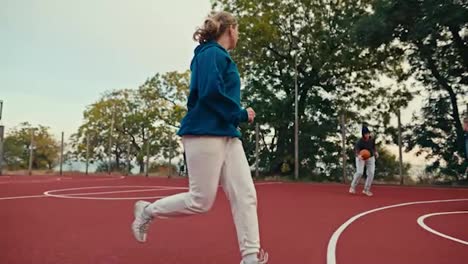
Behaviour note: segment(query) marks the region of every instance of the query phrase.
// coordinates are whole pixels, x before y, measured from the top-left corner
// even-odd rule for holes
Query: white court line
[[[253,183],[258,186],[259,185],[271,185],[282,184],[282,182],[262,182],[258,183]]]
[[[404,186],[400,186],[384,185],[380,185],[376,184],[372,187],[395,189],[410,190],[431,190],[448,191],[446,190],[455,191],[463,191],[468,192],[468,190],[466,187],[458,186],[445,186],[435,187],[415,186],[410,186],[412,185]]]
[[[115,197],[90,197],[85,195],[115,194],[122,193],[130,193],[144,191],[142,192],[151,191],[176,190],[189,190],[185,187],[157,186],[130,186],[127,185],[123,186],[95,186],[91,187],[69,188],[65,189],[51,190],[44,192],[44,195],[58,198],[75,199],[98,200],[123,200],[146,199],[155,199],[167,197],[168,196],[160,196],[138,197],[121,197],[123,198]],[[111,191],[104,192],[86,193],[57,194],[57,193],[66,191],[70,191],[96,189],[105,189],[103,188],[149,188],[147,189],[139,190]],[[255,185],[262,185],[281,184],[281,182],[268,182],[264,183],[258,183]],[[154,187],[150,188],[147,187]]]
[[[51,197],[67,199],[87,200],[131,200],[150,199],[158,199],[168,197],[166,196],[149,196],[145,197],[141,196],[137,197],[121,197],[123,198],[115,197],[96,197],[76,196],[56,195],[47,195],[47,197]]]
[[[58,179],[48,179],[46,180],[16,180],[0,182],[0,184],[22,184],[39,183],[49,183],[58,181]]]
[[[5,197],[0,197],[0,200],[5,200],[22,199],[31,198],[35,198],[48,197],[45,195],[31,195],[29,196],[21,196]]]
[[[67,195],[71,196],[90,195],[96,195],[107,194],[126,193],[145,192],[156,191],[173,190],[177,190],[179,189],[167,188],[153,188],[151,189],[141,189],[135,190],[117,191],[100,192],[90,193],[66,194]]]
[[[344,223],[334,232],[329,241],[327,249],[327,264],[336,264],[336,247],[341,234],[345,231],[345,229],[351,225],[354,222],[360,218],[369,214],[380,211],[393,208],[421,204],[436,203],[453,202],[468,201],[468,199],[452,199],[448,200],[443,200],[421,201],[403,203],[387,206],[381,207],[364,212],[354,216],[349,219]]]
[[[53,193],[68,191],[96,189],[115,188],[149,188],[147,187],[151,188],[149,189],[143,191],[159,190],[188,190],[188,187],[183,187],[161,186],[136,186],[122,185],[120,186],[97,186],[87,187],[71,188],[51,190],[44,192],[45,195],[49,195]],[[129,190],[125,191],[118,191],[104,192],[90,193],[64,194],[70,196],[74,195],[78,195],[101,194],[111,194],[116,193],[137,192],[142,191],[144,190]],[[264,185],[279,184],[280,182],[276,183],[259,183],[255,185]]]
[[[124,176],[117,176],[119,177],[105,178],[99,178],[95,179],[89,178],[88,179],[84,178],[76,178],[76,179],[72,177],[57,177],[40,180],[38,179],[23,179],[4,181],[0,181],[0,184],[20,184],[41,183],[48,183],[60,181],[65,180],[73,180],[69,182],[77,183],[76,182],[90,181],[94,182],[95,181],[111,181],[116,180],[123,179],[126,177]]]
[[[426,225],[424,222],[425,219],[434,216],[442,215],[459,214],[467,214],[468,212],[468,211],[456,211],[452,212],[443,212],[428,214],[422,216],[417,219],[417,223],[424,229],[434,234],[447,239],[466,245],[468,245],[468,241],[466,241],[452,237],[437,231]]]
[[[71,177],[71,178],[73,181],[71,182],[77,182],[90,181],[94,182],[95,181],[111,181],[116,180],[123,179],[126,177],[124,176],[115,176],[117,177],[101,178],[94,178],[96,179],[90,178],[75,178]]]
[[[148,188],[149,186],[134,186],[125,185],[121,186],[97,186],[89,187],[71,188],[63,189],[51,190],[44,192],[44,195],[51,197],[71,199],[99,200],[131,200],[140,199],[163,198],[167,196],[162,196],[136,197],[94,197],[86,196],[84,195],[98,194],[104,194],[130,193],[144,191],[155,191],[178,190],[186,190],[189,188],[183,187],[159,186],[153,186],[152,188]],[[112,191],[101,192],[89,193],[80,193],[60,194],[56,194],[58,193],[68,191],[84,190],[95,189],[104,189],[106,188],[147,188],[141,190],[139,189],[134,190]]]
[[[148,186],[122,185],[118,185],[112,186],[98,186],[82,187],[70,188],[51,190],[47,191],[43,194],[47,193],[68,191],[83,190],[98,189],[113,188],[154,188],[173,189],[189,189],[186,187],[182,187],[162,186],[157,186],[159,185],[152,186]]]
[[[165,196],[134,197],[117,198],[95,197],[73,197],[74,195],[99,194],[105,194],[127,192],[149,191],[152,190],[187,190],[187,187],[156,186],[153,186],[153,188],[159,188],[157,189],[153,189],[125,191],[118,191],[102,193],[102,192],[98,193],[68,194],[64,195],[54,194],[53,192],[67,191],[87,189],[112,188],[146,188],[150,186],[95,186],[93,187],[69,188],[65,189],[53,190],[46,191],[43,195],[17,196],[7,197],[0,197],[0,200],[11,200],[18,199],[35,198],[52,197],[72,199],[98,200],[123,200],[146,199],[155,199],[167,197]],[[257,183],[254,185],[263,185],[282,184],[282,182],[268,182],[264,183]],[[106,180],[123,179],[124,175],[113,179],[104,179]],[[64,179],[73,179],[68,177]],[[91,180],[90,178],[86,180]],[[99,180],[96,179],[92,181]]]
[[[64,194],[62,195],[71,196],[90,195],[112,194],[123,193],[145,192],[155,191],[174,190],[178,190],[183,189],[185,188],[153,188],[151,189],[139,189],[135,190],[115,191],[100,192],[88,193],[78,193]],[[48,191],[43,194],[47,195],[51,194],[52,191]]]

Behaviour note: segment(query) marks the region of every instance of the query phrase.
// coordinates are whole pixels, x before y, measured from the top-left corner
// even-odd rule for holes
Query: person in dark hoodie
[[[158,217],[165,218],[187,216],[204,213],[210,210],[215,200],[219,183],[222,186],[230,202],[242,258],[241,264],[256,264],[267,263],[268,254],[260,249],[259,227],[257,213],[257,197],[248,162],[241,141],[238,127],[241,122],[253,122],[256,114],[252,108],[241,108],[240,78],[237,66],[228,52],[236,47],[238,36],[238,26],[235,17],[226,12],[214,12],[205,21],[202,27],[194,33],[194,40],[199,42],[190,66],[191,72],[190,91],[187,104],[188,112],[182,121],[178,135],[182,136],[189,176],[189,191],[164,198],[151,203],[146,201],[136,201],[134,208],[135,219],[131,226],[135,239],[145,243],[150,222]]]
[[[368,196],[372,196],[374,194],[370,191],[375,172],[375,160],[379,155],[376,149],[375,142],[374,138],[371,137],[370,131],[367,126],[363,126],[362,131],[362,136],[357,142],[355,146],[356,160],[356,172],[353,178],[350,189],[349,188],[349,193],[354,194],[356,193],[356,187],[358,183],[364,172],[364,168],[366,167],[366,171],[367,177],[364,188],[363,193]],[[371,156],[366,160],[360,155],[360,151],[364,149],[369,151]]]

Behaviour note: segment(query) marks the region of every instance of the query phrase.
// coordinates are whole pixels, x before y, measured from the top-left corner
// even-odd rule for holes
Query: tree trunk
[[[143,159],[144,158],[138,158],[137,162],[139,166],[139,172],[140,174],[144,173],[145,167],[145,163]]]
[[[429,48],[425,47],[421,42],[416,44],[420,52],[421,56],[425,59],[428,69],[429,69],[439,85],[445,90],[449,93],[450,100],[452,107],[452,112],[451,114],[455,124],[457,140],[457,144],[456,148],[460,153],[464,153],[464,140],[463,129],[460,118],[457,100],[457,97],[453,89],[449,84],[447,80],[440,74],[434,61],[431,56],[432,52]]]

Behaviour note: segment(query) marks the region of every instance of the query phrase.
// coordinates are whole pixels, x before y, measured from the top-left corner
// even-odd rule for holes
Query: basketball
[[[363,149],[359,152],[360,156],[364,159],[362,160],[366,160],[370,158],[371,154],[367,149]]]

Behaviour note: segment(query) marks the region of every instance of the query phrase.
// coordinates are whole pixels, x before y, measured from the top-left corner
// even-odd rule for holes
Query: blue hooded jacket
[[[195,50],[195,54],[190,67],[191,71],[190,90],[187,104],[188,112],[181,122],[181,126],[178,132],[179,136],[188,135],[205,135],[218,136],[241,137],[238,128],[239,123],[248,121],[248,115],[246,110],[241,107],[240,102],[240,78],[237,66],[225,49],[215,41],[211,41],[200,45]]]

